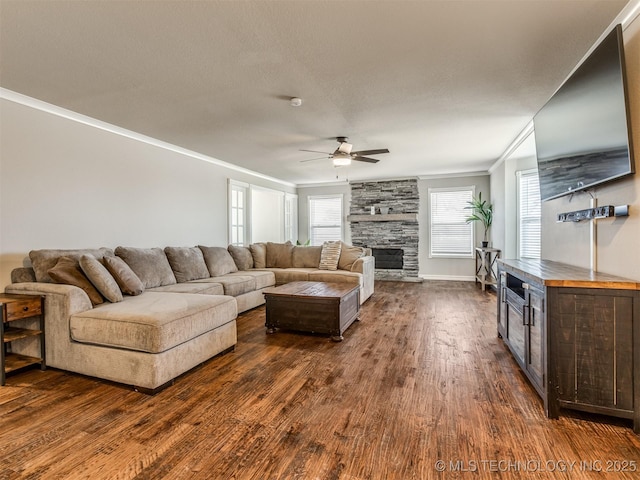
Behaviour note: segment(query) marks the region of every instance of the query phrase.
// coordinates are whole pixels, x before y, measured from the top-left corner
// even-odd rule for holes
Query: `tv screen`
[[[618,24],[564,83],[534,118],[534,127],[540,184],[541,200],[548,200],[592,187],[634,173],[634,163],[631,143],[624,63],[624,55],[621,28]]]

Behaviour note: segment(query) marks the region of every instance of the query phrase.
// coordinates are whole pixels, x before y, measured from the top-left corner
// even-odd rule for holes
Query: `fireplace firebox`
[[[402,249],[394,248],[372,248],[372,254],[375,259],[375,265],[376,269],[396,269],[403,270],[403,255],[404,253]]]

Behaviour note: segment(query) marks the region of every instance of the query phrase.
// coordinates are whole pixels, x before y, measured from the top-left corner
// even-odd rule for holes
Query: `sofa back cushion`
[[[33,250],[29,252],[29,257],[35,273],[36,282],[54,283],[53,279],[49,276],[48,271],[56,265],[60,257],[65,257],[73,259],[79,262],[82,255],[89,254],[93,255],[96,259],[100,260],[105,256],[114,256],[113,250],[108,248],[101,248],[99,249],[53,249]]]
[[[234,261],[238,270],[244,271],[254,268],[254,263],[250,248],[242,246],[229,245],[228,250]]]
[[[120,246],[115,249],[115,254],[124,260],[138,277],[142,282],[146,289],[167,285],[177,284],[176,279],[163,249],[159,248],[146,248],[124,247]]]
[[[340,256],[338,264],[338,269],[343,270],[351,271],[352,266],[357,259],[365,256],[365,251],[362,247],[352,246],[348,245],[342,242],[341,247]]]
[[[216,247],[198,246],[204,256],[205,263],[208,270],[208,276],[215,277],[221,276],[230,273],[237,272],[238,268],[231,255],[228,250],[222,247]]]
[[[202,252],[198,247],[166,247],[164,251],[175,276],[177,282],[181,283],[210,277]]]
[[[282,243],[267,242],[266,251],[266,268],[288,268],[292,267],[292,254],[294,246],[290,242]]]
[[[54,283],[70,285],[81,288],[88,296],[93,306],[104,303],[104,299],[98,291],[85,275],[80,268],[79,261],[73,258],[63,256],[59,258],[54,266],[48,270],[48,274]]]
[[[254,263],[254,268],[266,268],[266,243],[255,243],[250,245],[250,251],[251,251]]]
[[[297,268],[317,268],[319,267],[322,249],[322,246],[294,246],[292,254],[292,267]]]
[[[121,290],[123,294],[134,296],[139,295],[144,292],[145,288],[142,282],[132,269],[128,265],[125,261],[120,258],[115,256],[111,257],[108,256],[103,259],[105,266],[114,278]]]

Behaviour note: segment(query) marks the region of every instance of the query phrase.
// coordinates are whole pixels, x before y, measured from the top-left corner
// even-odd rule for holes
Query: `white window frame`
[[[314,229],[312,213],[312,202],[315,200],[334,198],[340,200],[340,221],[339,225],[324,225],[321,227],[340,227],[340,238],[335,240],[343,240],[344,236],[344,194],[329,194],[327,195],[314,195],[308,197],[308,210],[309,228],[308,237],[310,240],[310,244],[314,246],[314,238],[313,229]]]
[[[228,243],[241,246],[249,244],[251,239],[249,222],[250,188],[249,184],[229,179],[228,184]],[[234,193],[243,198],[242,209],[234,204]],[[241,234],[239,234],[239,228],[242,228]],[[234,233],[238,236],[234,238]]]
[[[456,225],[468,225],[469,233],[469,251],[463,254],[447,253],[434,251],[434,244],[433,240],[434,234],[433,230],[434,224],[433,213],[433,196],[440,193],[463,192],[468,192],[470,196],[469,200],[475,197],[476,188],[474,184],[471,186],[434,188],[428,188],[428,200],[429,238],[429,258],[474,258],[475,254],[475,222],[466,223],[466,221],[460,222],[456,222]],[[468,211],[464,213],[464,217],[468,217],[472,212]],[[465,208],[467,205],[465,200]]]
[[[540,242],[541,220],[541,203],[539,190],[538,188],[537,203],[539,208],[536,215],[528,215],[526,219],[524,216],[521,194],[523,177],[534,177],[538,180],[538,173],[537,169],[516,171],[516,199],[517,211],[516,233],[518,258],[540,258]],[[525,257],[523,254],[525,250],[525,246],[523,244],[523,222],[527,221],[531,223],[536,221],[537,218],[538,230],[538,248],[537,255]],[[533,249],[535,247],[529,247],[529,249]],[[532,201],[536,201],[535,197]]]
[[[284,241],[290,241],[295,244],[298,239],[298,195],[296,194],[285,193],[284,200]]]

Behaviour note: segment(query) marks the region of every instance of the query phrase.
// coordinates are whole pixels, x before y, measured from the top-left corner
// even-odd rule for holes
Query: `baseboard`
[[[465,276],[443,275],[435,275],[421,274],[418,276],[426,280],[433,280],[456,281],[475,281],[475,276]]]

